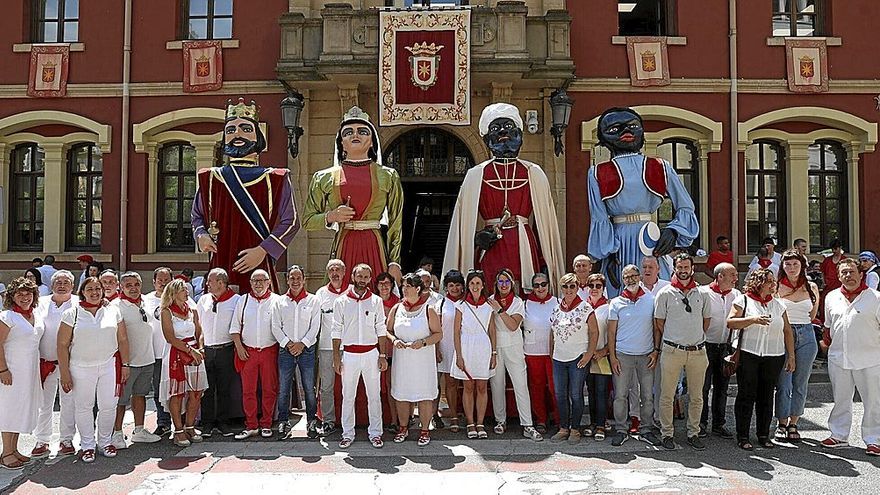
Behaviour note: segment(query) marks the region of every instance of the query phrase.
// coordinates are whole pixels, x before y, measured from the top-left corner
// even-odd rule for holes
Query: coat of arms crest
[[[439,54],[444,45],[436,45],[433,41],[430,45],[426,42],[420,43],[417,42],[412,46],[404,48],[413,54],[408,58],[410,63],[411,76],[411,80],[414,85],[425,91],[431,88],[437,81],[438,74],[441,57]]]

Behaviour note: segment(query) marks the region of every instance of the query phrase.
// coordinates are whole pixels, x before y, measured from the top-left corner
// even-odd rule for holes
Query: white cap
[[[479,122],[479,131],[481,137],[486,135],[489,131],[489,126],[492,121],[499,118],[508,118],[514,121],[520,130],[523,131],[523,121],[516,106],[506,103],[496,103],[486,107],[482,113]]]

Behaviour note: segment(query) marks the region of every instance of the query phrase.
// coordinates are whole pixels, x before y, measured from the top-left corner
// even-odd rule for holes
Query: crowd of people
[[[304,270],[295,264],[286,271],[287,292],[279,294],[268,272],[258,269],[250,273],[250,291],[241,295],[230,289],[227,271],[215,267],[198,284],[205,292],[198,296],[191,276],[162,267],[153,270],[152,292],[146,293],[139,273],[93,269],[93,260],[84,260],[80,279],[68,270],[34,268],[8,285],[0,318],[0,467],[14,469],[51,452],[52,414],[57,396],[61,406],[59,455],[75,455],[74,434],[79,432],[81,461],[94,462],[97,454],[111,458],[131,443],[150,443],[168,439],[181,448],[215,434],[242,439],[292,436],[291,397],[295,392],[304,403],[308,438],[331,435],[341,426],[340,449],[354,442],[359,382],[366,395],[367,436],[373,447],[381,448],[386,430],[397,443],[408,441],[413,426],[419,447],[430,443],[432,430],[461,431],[459,412],[464,414],[464,433],[468,439],[488,439],[486,415],[493,433],[502,436],[508,429],[507,405],[512,403],[525,438],[575,444],[589,438],[619,446],[632,437],[667,450],[676,448],[674,418],[686,415],[686,444],[700,451],[708,434],[731,440],[745,450],[801,441],[797,422],[804,412],[811,366],[821,348],[827,356],[834,401],[824,448],[847,446],[852,420],[852,395],[857,389],[865,406],[861,433],[869,455],[880,455],[880,292],[876,292],[878,258],[867,250],[856,261],[836,251],[821,264],[822,281],[813,280],[801,245],[777,254],[771,240],[756,257],[740,289],[736,265],[726,255],[726,239],[719,239],[719,250],[710,256],[711,284],[697,285],[692,256],[681,252],[672,259],[670,280],[659,279],[661,260],[649,256],[622,269],[620,294],[608,300],[605,275],[594,273],[591,258],[580,254],[555,288],[543,272],[532,275],[528,294],[510,270],[502,269],[489,281],[481,271],[447,271],[441,281],[432,275],[430,259],[418,271],[404,275],[399,267],[377,275],[366,263],[351,267],[334,258],[326,266],[326,284],[313,294],[306,291]],[[730,378],[737,377],[733,432],[727,427],[726,408]],[[146,400],[154,396],[158,425],[152,433],[145,428]],[[18,451],[18,436],[32,433],[38,441],[29,456]],[[134,428],[128,437],[121,429],[127,408],[133,412]],[[688,389],[686,409],[678,397]]]

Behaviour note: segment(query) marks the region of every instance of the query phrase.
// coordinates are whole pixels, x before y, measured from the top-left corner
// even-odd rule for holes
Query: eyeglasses
[[[578,288],[577,284],[567,284],[560,286],[564,289],[576,289]]]
[[[686,296],[682,298],[682,301],[685,305],[685,310],[687,313],[691,313],[692,311],[688,298]]]
[[[498,286],[499,285],[506,286],[511,284],[511,281],[509,280],[501,279],[497,281]]]
[[[142,307],[139,307],[138,309],[141,316],[143,320],[143,322],[148,322],[148,318],[145,311]]]
[[[604,287],[604,285],[600,283],[596,283],[592,284],[588,284],[587,287],[595,289],[600,289]]]
[[[542,287],[546,287],[550,284],[547,282],[536,282],[538,283],[533,283],[533,287],[537,287],[535,288]]]

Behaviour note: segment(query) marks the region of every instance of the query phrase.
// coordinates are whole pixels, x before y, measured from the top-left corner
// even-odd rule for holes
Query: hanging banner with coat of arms
[[[626,41],[631,85],[636,87],[659,86],[665,86],[671,83],[668,64],[667,42],[665,37],[640,36],[634,37],[627,36]]]
[[[380,12],[380,48],[379,65],[380,125],[441,124],[470,125],[470,11],[466,9],[414,9],[410,10],[385,10]]]
[[[827,50],[825,40],[813,40],[791,39],[786,38],[785,43],[787,66],[788,91],[799,93],[820,93],[828,91],[829,81],[827,65]]]
[[[33,45],[31,49],[30,69],[28,83],[27,95],[33,97],[62,97],[66,95],[69,64],[69,45]]]
[[[186,41],[182,42],[183,50],[183,65],[184,69],[183,80],[183,92],[197,92],[212,91],[221,89],[223,80],[222,51],[221,40],[203,40],[201,41]]]

